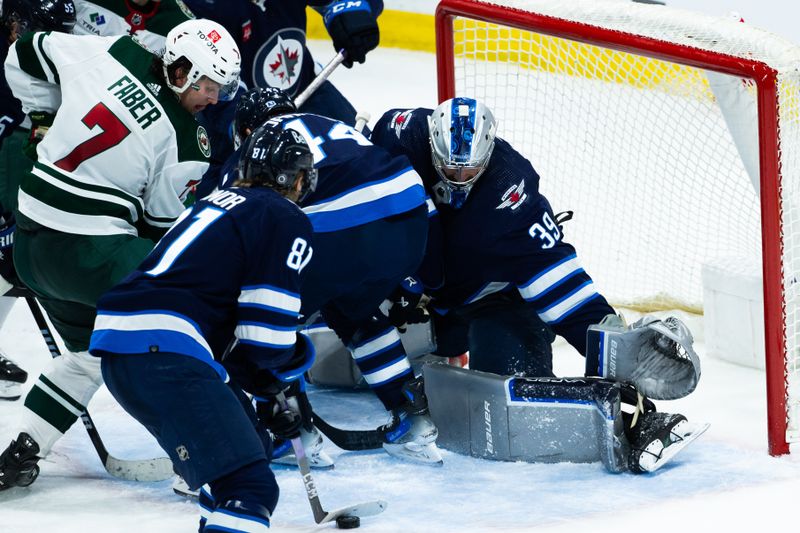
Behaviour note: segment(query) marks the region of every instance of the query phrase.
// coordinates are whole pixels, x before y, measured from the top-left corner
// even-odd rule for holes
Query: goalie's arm
[[[573,247],[560,240],[551,248],[530,253],[527,262],[529,276],[522,282],[518,282],[517,287],[522,297],[534,306],[539,317],[557,334],[563,337],[581,354],[585,354],[586,344],[586,333],[589,326],[599,323],[606,315],[616,313],[607,301],[597,290],[592,279],[582,266]]]

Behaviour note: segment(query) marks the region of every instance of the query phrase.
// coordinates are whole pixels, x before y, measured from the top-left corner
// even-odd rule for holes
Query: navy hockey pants
[[[331,232],[313,233],[314,254],[304,278],[302,289],[302,314],[307,318],[320,309],[327,323],[347,345],[353,335],[378,312],[378,308],[406,276],[413,275],[421,263],[427,239],[427,206],[424,204],[408,212],[354,227]]]
[[[539,317],[532,305],[513,295],[498,293],[488,296],[471,305],[451,310],[445,316],[432,312],[437,344],[436,356],[455,357],[469,350],[470,358],[469,365],[470,369],[504,375],[521,375],[533,377],[552,377],[552,343],[555,338],[554,333]]]
[[[115,354],[102,357],[102,373],[108,389],[124,409],[149,431],[172,460],[174,469],[194,489],[210,482],[214,501],[221,503],[231,500],[256,503],[274,512],[280,490],[267,462],[271,454],[271,442],[262,428],[256,429],[257,421],[253,407],[244,394],[223,382],[211,366],[190,356],[168,353],[142,354]]]

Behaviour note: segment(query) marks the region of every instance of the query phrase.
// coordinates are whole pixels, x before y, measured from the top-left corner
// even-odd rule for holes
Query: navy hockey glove
[[[31,125],[30,134],[27,142],[23,148],[24,154],[35,162],[37,159],[36,147],[44,137],[53,123],[55,115],[49,113],[36,111],[28,114],[31,121]]]
[[[403,280],[401,284],[392,294],[390,298],[392,304],[388,312],[389,321],[401,332],[405,332],[405,326],[409,324],[415,324],[428,322],[431,318],[424,306],[420,306],[420,302],[423,294],[422,289],[422,283],[414,277],[409,276]]]
[[[256,371],[254,376],[250,379],[245,378],[240,381],[243,389],[259,399],[268,400],[274,397],[281,392],[285,392],[296,380],[302,379],[303,375],[312,365],[315,357],[315,349],[309,338],[305,335],[298,333],[295,352],[289,363],[279,368],[270,370],[264,369]]]
[[[13,262],[12,251],[13,253],[13,240],[15,228],[14,215],[9,212],[3,215],[0,219],[0,278],[0,297],[14,286],[19,284]]]
[[[267,402],[257,402],[257,413],[259,421],[276,437],[280,439],[289,440],[300,436],[300,431],[304,424],[303,418],[299,412],[289,407],[285,409],[281,408],[275,400]]]
[[[345,49],[346,55],[343,63],[347,68],[351,68],[354,62],[364,63],[367,53],[377,47],[379,43],[379,29],[376,18],[367,0],[344,0],[330,3],[324,13],[323,19],[328,32],[332,39],[335,50]]]

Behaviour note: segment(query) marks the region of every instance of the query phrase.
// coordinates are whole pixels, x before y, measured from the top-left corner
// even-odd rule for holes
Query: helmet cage
[[[471,98],[455,98],[446,101],[439,105],[428,118],[432,163],[441,180],[442,187],[438,187],[439,193],[436,195],[441,202],[460,207],[476,182],[486,169],[495,145],[497,124],[490,110],[484,105]]]

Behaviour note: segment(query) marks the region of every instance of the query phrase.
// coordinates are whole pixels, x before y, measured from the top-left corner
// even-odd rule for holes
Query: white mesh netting
[[[702,312],[701,265],[719,259],[761,263],[761,216],[755,83],[749,80],[540,33],[458,17],[453,21],[456,93],[485,100],[499,120],[499,135],[523,152],[541,175],[541,188],[556,210],[575,210],[575,218],[565,226],[566,239],[576,245],[580,259],[600,289],[613,303],[643,309],[685,309]],[[769,237],[783,240],[783,278],[790,437],[795,436],[800,392],[798,348],[800,285],[795,286],[795,274],[800,272],[800,73],[800,48],[785,39],[725,17],[716,18],[659,6],[612,0],[495,0],[483,3],[514,8],[724,54],[761,61],[778,71],[779,138],[782,199],[782,234]]]

